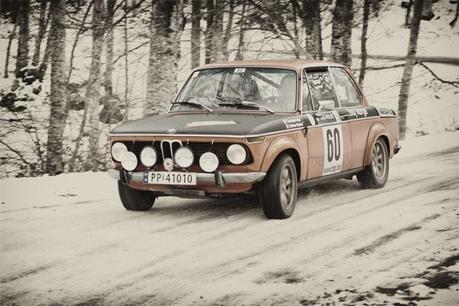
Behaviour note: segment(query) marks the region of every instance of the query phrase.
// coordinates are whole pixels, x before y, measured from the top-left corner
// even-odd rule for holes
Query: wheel
[[[291,156],[287,154],[284,154],[274,163],[268,172],[267,176],[261,184],[258,193],[261,206],[266,217],[270,219],[284,219],[290,217],[294,211],[297,197],[297,174],[295,164]]]
[[[123,182],[118,181],[118,189],[120,198],[123,205],[127,210],[140,211],[145,211],[150,209],[153,205],[155,201],[157,196],[153,192],[149,191],[138,190],[131,188]]]
[[[389,156],[387,147],[385,141],[381,138],[379,138],[374,145],[372,152],[371,163],[361,172],[357,174],[358,181],[363,187],[368,188],[382,188],[386,183],[388,177],[389,169]]]

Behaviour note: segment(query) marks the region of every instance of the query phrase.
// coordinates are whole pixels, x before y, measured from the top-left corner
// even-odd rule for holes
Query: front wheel
[[[138,211],[145,211],[150,209],[153,205],[157,197],[155,193],[150,191],[137,190],[129,187],[128,185],[118,180],[118,189],[120,198],[123,205],[127,210]]]
[[[379,138],[374,145],[372,151],[371,161],[370,165],[366,167],[363,171],[357,174],[357,178],[359,182],[363,187],[368,188],[382,188],[386,183],[388,177],[389,169],[389,156],[388,149],[385,142],[382,138]]]
[[[265,216],[270,219],[284,219],[290,217],[294,211],[297,197],[297,175],[295,163],[290,155],[286,154],[280,157],[274,164],[268,172],[267,176],[261,184],[258,192],[260,203],[263,209]]]

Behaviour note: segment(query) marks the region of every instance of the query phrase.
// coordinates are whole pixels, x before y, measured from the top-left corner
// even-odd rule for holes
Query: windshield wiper
[[[262,105],[255,102],[247,101],[242,100],[237,98],[233,99],[224,99],[220,96],[217,95],[216,98],[219,102],[217,102],[218,105],[223,106],[229,106],[242,107],[240,106],[246,107],[250,107],[254,108],[263,109],[273,114],[274,114],[274,111]]]
[[[207,110],[212,113],[214,111],[211,108],[203,104],[198,102],[186,101],[175,101],[170,104],[183,104],[191,106],[203,108]]]

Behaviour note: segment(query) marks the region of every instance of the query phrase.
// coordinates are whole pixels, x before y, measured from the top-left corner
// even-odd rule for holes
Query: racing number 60
[[[331,162],[334,160],[338,161],[340,157],[341,151],[340,137],[338,128],[334,128],[332,132],[332,129],[327,129],[326,134],[328,153],[327,158],[328,156],[328,161]]]

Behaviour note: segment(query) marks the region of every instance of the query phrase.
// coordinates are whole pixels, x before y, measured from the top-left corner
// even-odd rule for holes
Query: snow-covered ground
[[[293,217],[283,221],[266,220],[254,199],[226,200],[187,200],[175,198],[160,198],[151,211],[138,213],[125,211],[119,202],[115,183],[104,173],[84,173],[35,178],[15,178],[0,180],[0,304],[23,305],[45,304],[116,305],[140,304],[157,305],[311,305],[328,303],[338,305],[456,305],[459,300],[459,132],[444,133],[414,138],[403,142],[401,152],[392,160],[389,180],[385,188],[378,190],[362,190],[356,181],[342,180],[302,191]]]

